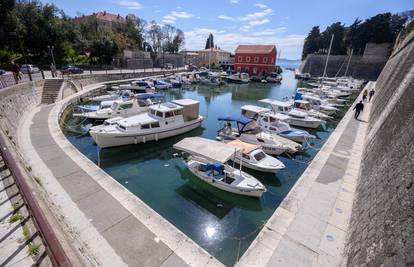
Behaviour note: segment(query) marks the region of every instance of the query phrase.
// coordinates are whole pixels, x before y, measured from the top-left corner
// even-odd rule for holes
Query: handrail
[[[17,185],[31,216],[38,230],[44,244],[46,252],[54,266],[65,267],[73,267],[63,248],[57,238],[53,230],[42,211],[32,193],[30,188],[27,183],[11,152],[9,150],[3,137],[1,135],[0,138],[1,153],[4,162],[14,179],[16,184]]]

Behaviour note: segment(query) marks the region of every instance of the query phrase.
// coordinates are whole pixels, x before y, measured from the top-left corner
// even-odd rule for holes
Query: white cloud
[[[254,5],[260,8],[264,8],[263,9],[267,8],[267,5],[259,3],[257,3]]]
[[[194,17],[194,15],[190,13],[183,11],[171,11],[169,14],[164,16],[162,20],[162,22],[169,24],[173,24],[176,22],[177,18],[186,19]]]
[[[123,0],[119,2],[119,5],[128,8],[126,9],[137,10],[142,8],[142,5],[137,1],[125,0]]]
[[[220,19],[233,21],[237,19],[236,18],[225,15],[219,15],[218,18]]]
[[[230,0],[230,3],[233,4],[237,4],[240,2],[237,0]]]
[[[239,18],[239,20],[244,21],[257,20],[261,18],[263,18],[273,13],[273,10],[269,8],[267,8],[260,12],[250,13],[252,14],[247,14],[246,16]]]
[[[250,21],[245,25],[241,27],[240,28],[241,31],[246,32],[250,31],[253,27],[265,24],[270,22],[270,20],[266,18],[265,19],[259,20],[252,20]]]
[[[172,11],[170,14],[175,17],[178,18],[190,18],[194,16],[193,14],[188,13],[184,11]]]

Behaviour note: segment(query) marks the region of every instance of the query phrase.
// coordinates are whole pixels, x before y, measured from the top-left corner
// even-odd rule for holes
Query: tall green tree
[[[214,38],[212,33],[210,33],[206,41],[205,49],[215,48],[214,47]]]
[[[302,59],[305,59],[308,54],[314,53],[319,51],[319,45],[321,34],[320,36],[320,31],[319,26],[314,26],[305,39],[304,46],[303,45]]]

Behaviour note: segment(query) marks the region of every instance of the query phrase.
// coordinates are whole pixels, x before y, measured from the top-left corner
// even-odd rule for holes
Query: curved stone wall
[[[414,37],[405,46],[399,51],[393,53],[380,75],[376,84],[376,91],[373,101],[365,148],[362,159],[362,164],[359,182],[353,207],[347,249],[347,266],[359,266],[363,265],[374,266],[414,266],[414,112]]]

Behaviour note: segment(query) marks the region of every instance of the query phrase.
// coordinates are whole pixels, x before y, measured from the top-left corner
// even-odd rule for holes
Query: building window
[[[253,69],[253,73],[256,74],[257,74],[257,68],[255,66]]]
[[[242,56],[239,56],[238,58],[238,62],[242,62]]]
[[[250,62],[250,56],[247,56],[246,58],[246,62]]]
[[[254,62],[257,63],[259,62],[259,57],[257,56],[254,57]]]
[[[263,63],[268,63],[268,57],[264,57],[263,59]]]

